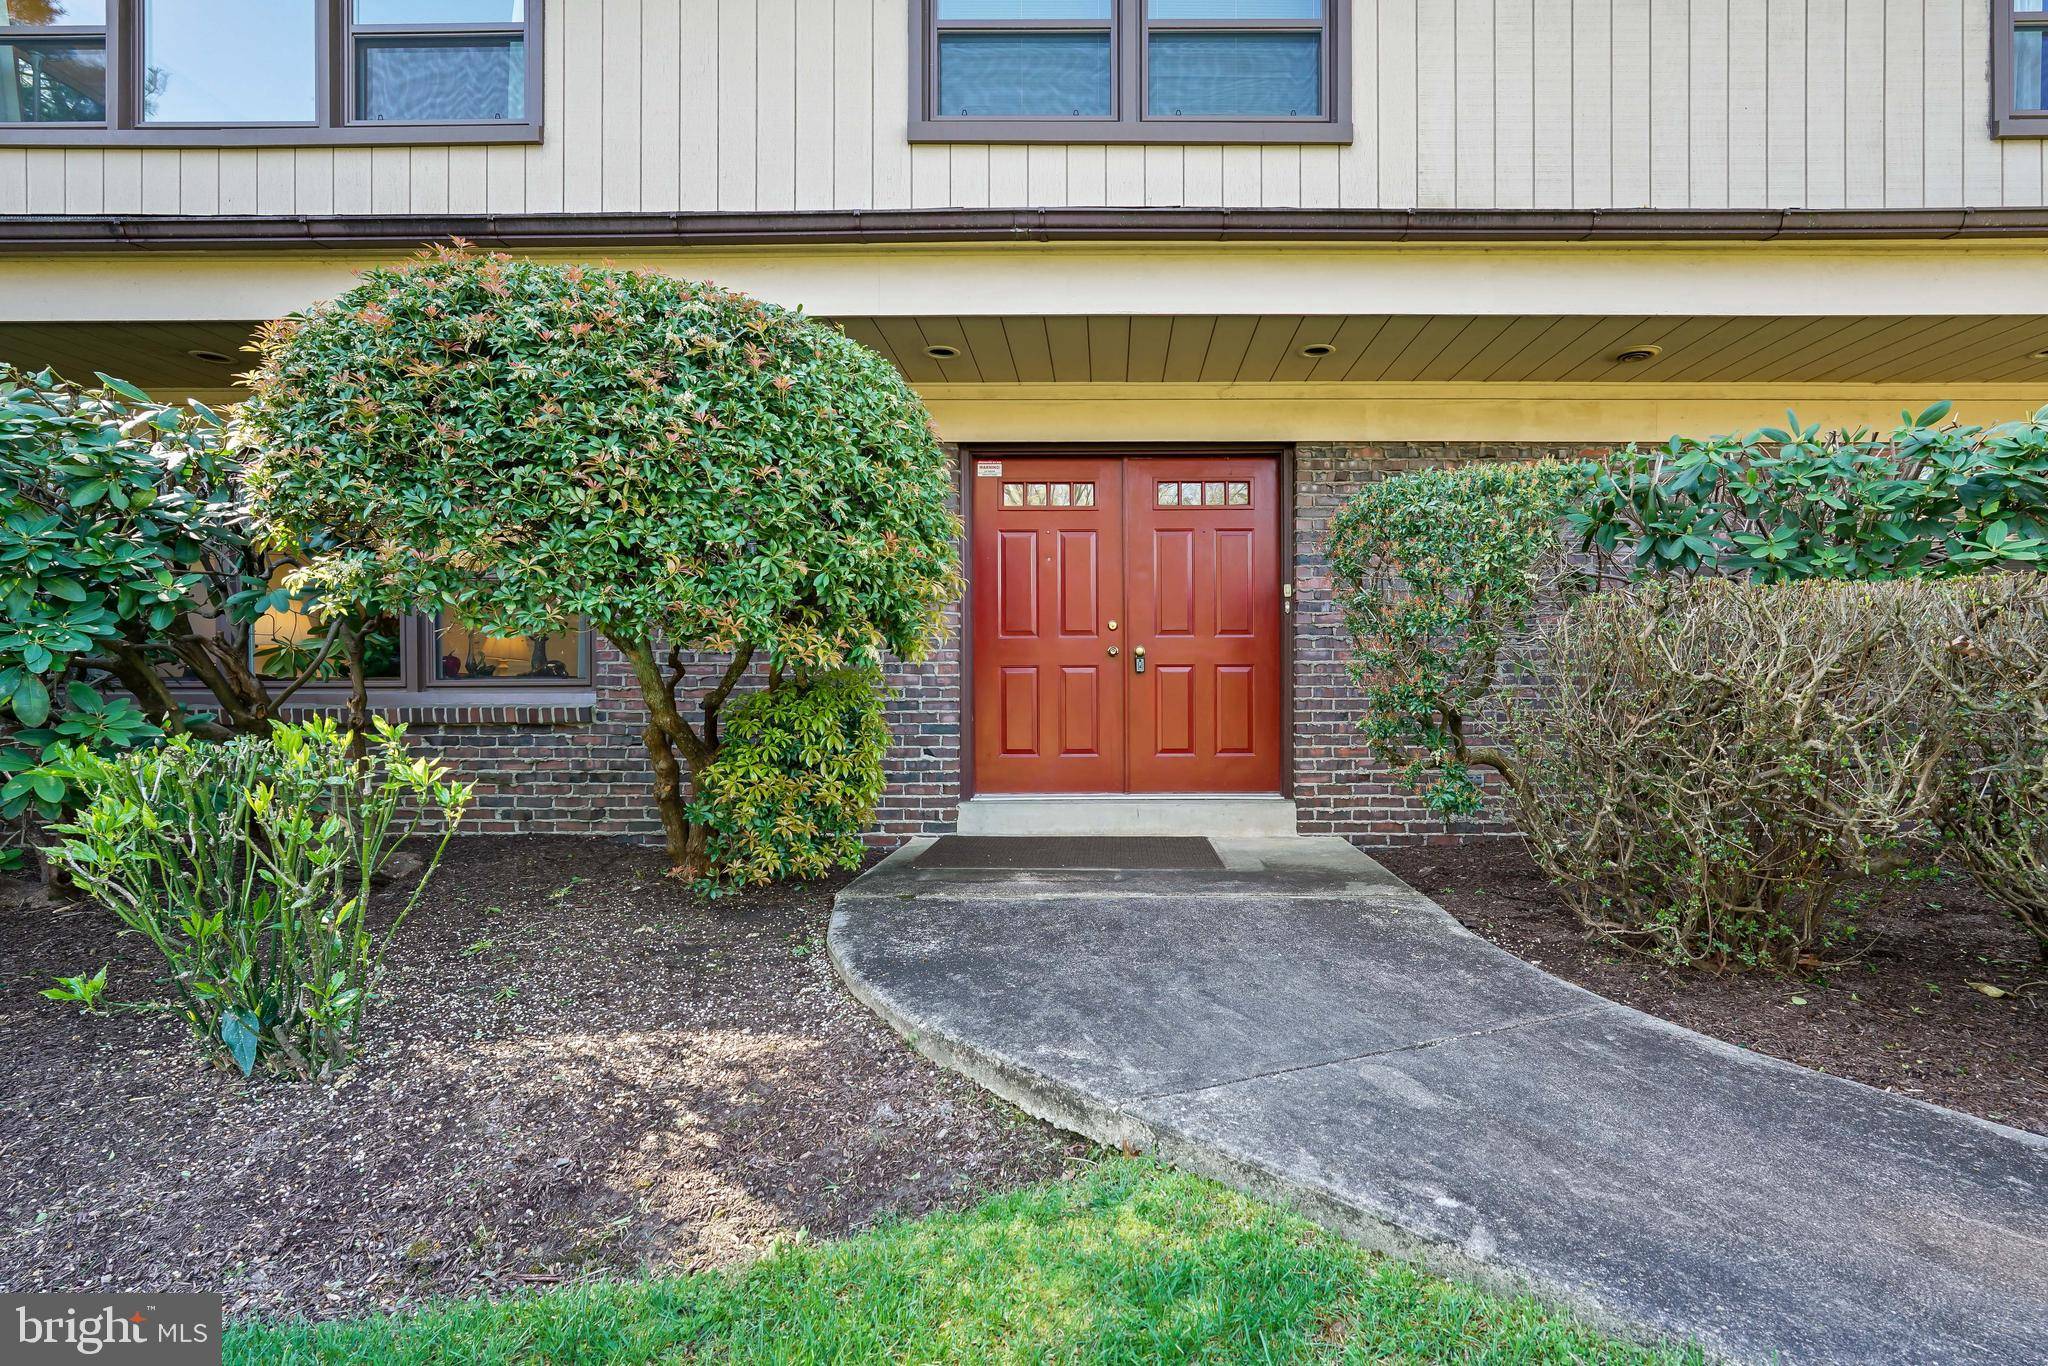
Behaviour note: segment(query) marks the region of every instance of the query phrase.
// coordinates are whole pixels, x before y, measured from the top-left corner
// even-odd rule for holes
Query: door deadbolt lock
[[[1106,622],[1106,629],[1111,632],[1116,632],[1119,627],[1119,623],[1115,619],[1111,619]]]
[[[1120,649],[1116,646],[1110,646],[1107,650],[1108,657],[1115,658],[1120,655]]]

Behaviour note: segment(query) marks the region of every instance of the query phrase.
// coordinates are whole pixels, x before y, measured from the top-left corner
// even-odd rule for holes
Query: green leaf
[[[25,676],[13,692],[11,702],[13,712],[22,725],[31,728],[42,725],[49,717],[51,700],[48,689],[41,679],[33,676]]]
[[[246,1009],[236,1008],[223,1013],[220,1023],[221,1038],[236,1065],[246,1078],[252,1074],[260,1043],[260,1023],[255,1015]]]
[[[103,385],[124,397],[140,403],[149,403],[153,401],[146,392],[129,382],[113,377],[101,372],[94,372]]]

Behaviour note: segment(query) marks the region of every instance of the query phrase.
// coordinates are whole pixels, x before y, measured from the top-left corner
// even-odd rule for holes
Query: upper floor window
[[[6,83],[0,90],[0,122],[15,124],[101,124],[107,119],[107,18],[104,0],[0,0],[0,61],[5,63]]]
[[[538,137],[540,0],[0,0],[0,57],[8,76],[0,95],[0,143],[194,145],[532,141]]]
[[[1338,142],[1348,140],[1346,0],[915,0],[910,133],[914,141]]]
[[[1993,106],[1994,133],[1998,136],[2048,136],[2048,0],[1993,0],[1994,87]]]

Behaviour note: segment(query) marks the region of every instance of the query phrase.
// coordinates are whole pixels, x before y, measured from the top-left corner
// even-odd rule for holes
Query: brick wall
[[[1455,830],[1417,807],[1402,785],[1372,763],[1358,737],[1356,695],[1345,666],[1346,649],[1323,550],[1331,517],[1360,484],[1404,470],[1471,460],[1519,460],[1584,453],[1577,448],[1435,443],[1431,444],[1307,444],[1296,455],[1294,731],[1296,796],[1303,833],[1340,834],[1368,847],[1495,831],[1498,825],[1462,823]],[[630,669],[605,642],[594,642],[595,703],[566,722],[560,709],[456,721],[437,715],[413,720],[412,736],[450,760],[479,787],[470,832],[593,835],[652,842],[660,839],[640,730],[645,718]],[[890,785],[875,823],[880,844],[951,830],[957,809],[961,766],[961,618],[958,608],[948,614],[945,638],[922,665],[890,664]]]

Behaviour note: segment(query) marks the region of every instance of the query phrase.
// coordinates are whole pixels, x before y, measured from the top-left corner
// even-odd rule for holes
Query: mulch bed
[[[473,838],[460,841],[390,954],[389,1003],[369,1021],[364,1059],[333,1084],[250,1082],[201,1062],[178,1021],[154,1013],[92,1018],[36,995],[52,978],[112,963],[110,1000],[158,999],[151,951],[96,908],[0,910],[0,1290],[224,1289],[230,1315],[348,1316],[440,1295],[491,1293],[587,1275],[689,1270],[751,1260],[782,1236],[840,1234],[888,1214],[913,1215],[1066,1171],[1085,1148],[921,1060],[839,987],[822,947],[832,894],[844,879],[705,902],[666,878],[659,853],[591,840]]]
[[[1471,930],[1554,974],[1614,1000],[1717,1038],[1841,1077],[2036,1132],[2048,1132],[2048,965],[2040,961],[2032,939],[1961,876],[1872,884],[1856,962],[1790,977],[1669,968],[1584,933],[1516,840],[1483,840],[1460,845],[1411,848],[1375,854],[1388,868],[1442,905]],[[1982,982],[2009,994],[1995,999],[1969,984]]]

